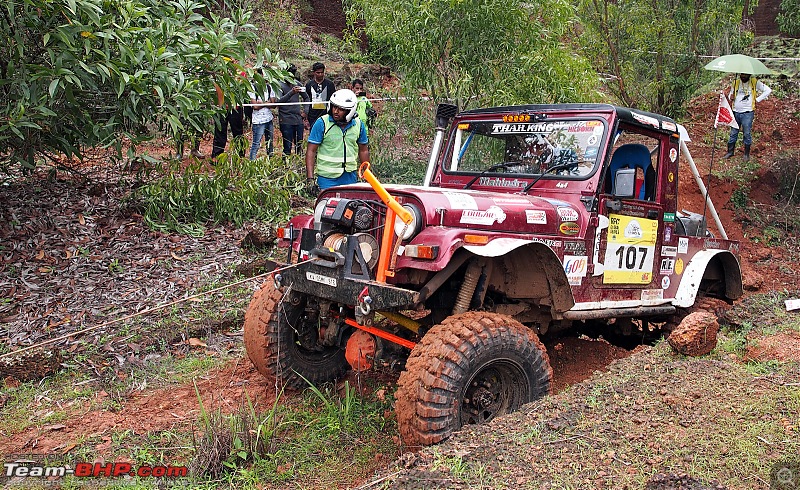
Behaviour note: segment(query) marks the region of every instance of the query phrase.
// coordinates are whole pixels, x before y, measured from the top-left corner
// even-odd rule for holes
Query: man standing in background
[[[295,65],[290,65],[287,70],[292,76],[281,83],[282,96],[277,101],[288,105],[278,105],[279,126],[283,141],[283,152],[284,158],[291,154],[293,146],[295,149],[295,153],[299,155],[302,153],[302,144],[304,127],[303,123],[306,113],[305,106],[300,103],[300,100],[309,101],[309,97],[305,87],[301,86],[297,78],[297,69]]]
[[[336,89],[334,83],[329,79],[325,77],[325,66],[322,62],[317,62],[312,65],[312,78],[305,84],[306,91],[312,103],[311,109],[307,112],[308,128],[312,128],[317,119],[328,112],[327,102]]]
[[[251,118],[252,122],[253,141],[250,150],[249,158],[251,161],[255,159],[261,144],[262,138],[266,138],[267,155],[272,157],[273,151],[273,134],[274,124],[273,122],[274,116],[270,105],[276,101],[276,96],[271,86],[267,85],[265,93],[261,94],[256,93],[253,87],[253,91],[248,93],[253,109]]]

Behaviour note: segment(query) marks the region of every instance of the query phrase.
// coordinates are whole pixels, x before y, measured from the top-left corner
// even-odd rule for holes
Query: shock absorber
[[[463,313],[469,310],[469,307],[474,293],[480,278],[482,268],[478,260],[473,259],[468,266],[453,309],[453,314]]]

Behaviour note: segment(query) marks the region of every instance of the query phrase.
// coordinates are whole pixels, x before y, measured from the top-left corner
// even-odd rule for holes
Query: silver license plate
[[[306,278],[311,281],[327,285],[333,287],[337,287],[337,279],[335,278],[329,277],[311,272],[306,271]]]

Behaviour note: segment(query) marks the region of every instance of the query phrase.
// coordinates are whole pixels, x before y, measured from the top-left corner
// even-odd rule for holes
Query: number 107
[[[619,257],[618,269],[623,269],[623,260],[624,262],[624,268],[630,270],[642,270],[648,253],[648,247],[623,246],[618,248],[615,252],[615,255]],[[636,267],[637,260],[640,264]]]

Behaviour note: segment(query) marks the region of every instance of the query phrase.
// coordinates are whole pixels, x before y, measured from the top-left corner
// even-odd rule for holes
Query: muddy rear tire
[[[317,326],[306,319],[305,304],[305,297],[299,295],[295,304],[284,297],[284,291],[275,289],[271,281],[266,281],[255,294],[245,315],[243,338],[246,351],[250,359],[261,374],[267,376],[275,376],[279,381],[293,388],[303,388],[308,386],[308,382],[317,385],[340,378],[348,367],[343,349],[336,347],[326,347],[318,350],[304,348],[299,341],[299,336],[314,331]]]
[[[509,316],[484,312],[468,312],[450,317],[430,330],[413,350],[399,379],[395,405],[401,437],[406,446],[414,447],[438,443],[463,426],[472,423],[485,423],[500,415],[515,411],[524,404],[550,394],[552,371],[545,349],[534,332]]]

